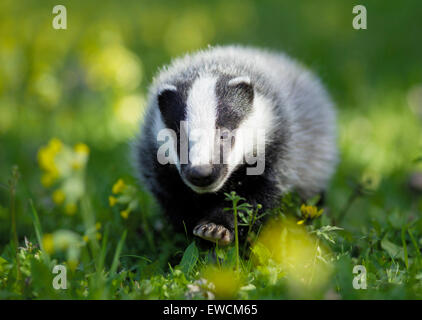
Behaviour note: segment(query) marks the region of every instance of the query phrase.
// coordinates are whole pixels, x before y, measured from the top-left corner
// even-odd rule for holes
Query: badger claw
[[[233,233],[225,227],[211,222],[204,222],[197,225],[193,230],[194,235],[209,241],[215,242],[222,246],[230,244],[233,240]]]

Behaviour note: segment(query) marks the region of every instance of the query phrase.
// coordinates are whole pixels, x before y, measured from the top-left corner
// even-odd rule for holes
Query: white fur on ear
[[[158,95],[159,95],[163,92],[168,90],[171,91],[177,91],[177,90],[176,86],[169,84],[164,84],[160,86],[158,90]]]
[[[245,83],[249,85],[251,82],[249,77],[247,76],[241,76],[230,80],[228,83],[229,86],[235,86],[241,83]]]

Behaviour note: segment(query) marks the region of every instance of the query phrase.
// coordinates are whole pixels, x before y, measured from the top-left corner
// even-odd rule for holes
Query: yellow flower
[[[98,221],[95,225],[96,230],[100,230],[101,228],[101,223],[99,222]]]
[[[43,237],[42,242],[44,250],[49,254],[53,253],[54,252],[54,248],[53,235],[51,234],[45,234]]]
[[[311,219],[317,218],[317,217],[321,216],[324,210],[323,209],[317,210],[319,209],[315,206],[308,205],[302,204],[301,208],[300,208],[303,219],[299,221],[298,220],[298,224],[303,224],[306,220]]]
[[[53,165],[54,167],[54,159],[52,159],[54,155],[49,151],[47,147],[43,147],[39,149],[37,156],[38,162],[42,170],[50,171],[50,169]]]
[[[124,210],[120,212],[121,217],[124,219],[128,219],[129,213],[130,213],[129,210]]]
[[[75,214],[77,210],[77,207],[75,203],[68,203],[67,205],[66,203],[65,210],[66,214],[71,215]]]
[[[125,188],[126,186],[123,180],[124,179],[118,179],[118,181],[114,184],[112,188],[112,192],[115,194],[121,193]]]
[[[57,138],[52,138],[46,146],[42,147],[39,149],[37,157],[40,168],[45,172],[41,179],[41,183],[46,187],[50,187],[59,176],[59,171],[56,165],[55,160],[57,154],[61,151],[63,147],[63,143]]]
[[[117,202],[117,198],[113,197],[114,196],[109,196],[109,203],[110,207],[113,207]]]
[[[39,150],[38,155],[38,161],[41,168],[45,171],[50,172],[54,172],[58,171],[56,165],[54,161],[57,153],[52,151],[52,150],[47,147],[43,147]]]
[[[87,243],[89,241],[89,237],[86,235],[83,236],[83,241]]]
[[[90,151],[89,147],[85,144],[83,143],[79,143],[74,146],[74,149],[77,154],[78,153],[86,155],[88,155]]]
[[[65,199],[65,195],[63,191],[60,189],[58,189],[53,193],[52,198],[54,202],[55,203],[59,205],[63,203]]]
[[[63,146],[63,143],[57,138],[52,138],[49,142],[48,147],[53,153],[57,153],[60,152]]]
[[[203,276],[208,282],[212,283],[212,290],[215,295],[217,299],[232,299],[236,297],[238,291],[241,286],[241,281],[240,277],[238,273],[231,269],[225,268],[220,269],[211,265],[210,267],[207,267],[203,273]]]
[[[321,288],[329,279],[332,271],[332,267],[327,258],[330,253],[329,248],[325,247],[318,239],[311,234],[302,226],[297,225],[293,220],[286,219],[282,221],[275,220],[267,222],[263,228],[256,243],[252,246],[252,260],[260,266],[267,266],[271,261],[276,263],[281,268],[280,271],[285,273],[289,284],[296,288],[305,286],[310,289],[314,289]]]

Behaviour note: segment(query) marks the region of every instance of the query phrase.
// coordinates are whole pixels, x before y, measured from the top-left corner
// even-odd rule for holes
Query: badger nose
[[[212,165],[199,165],[195,166],[191,166],[186,172],[186,178],[193,184],[197,186],[202,187],[206,186],[212,183],[213,181],[213,170]]]

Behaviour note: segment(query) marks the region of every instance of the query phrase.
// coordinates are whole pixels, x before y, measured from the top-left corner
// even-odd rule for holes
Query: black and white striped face
[[[182,82],[165,84],[160,87],[157,96],[161,122],[156,129],[158,141],[165,142],[158,149],[157,160],[162,164],[172,163],[176,165],[184,182],[196,192],[201,193],[218,191],[224,184],[230,175],[240,164],[244,163],[245,156],[260,153],[265,146],[265,142],[256,137],[249,136],[252,132],[256,135],[259,130],[265,135],[265,127],[271,118],[267,110],[256,110],[257,104],[263,105],[260,97],[255,94],[253,86],[248,77],[239,77],[204,75],[196,78],[193,82],[187,83]]]

